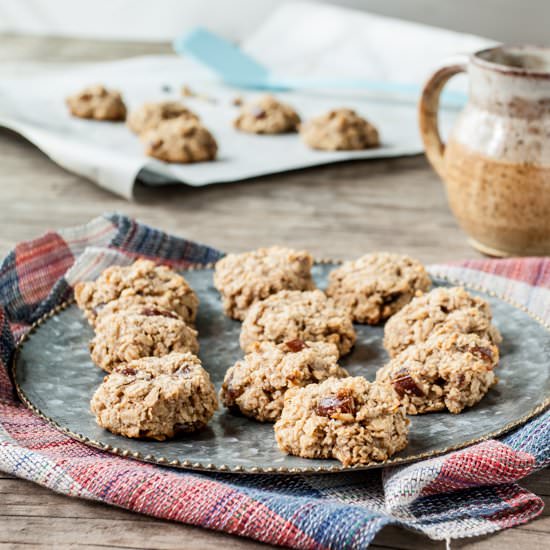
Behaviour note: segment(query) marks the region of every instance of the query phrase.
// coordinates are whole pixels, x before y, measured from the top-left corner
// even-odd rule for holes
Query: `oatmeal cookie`
[[[336,458],[346,466],[382,461],[387,459],[407,445],[408,421],[394,391],[386,386],[368,382],[362,377],[349,377],[341,379],[330,378],[319,384],[311,384],[303,388],[294,388],[287,391],[281,416],[275,425],[275,436],[280,449],[289,454],[307,458]]]
[[[196,355],[199,350],[198,333],[174,313],[160,308],[148,306],[135,306],[117,313],[106,315],[102,312],[98,317],[95,327],[95,336],[90,343],[91,357],[95,364],[109,373],[119,365],[137,359],[150,356],[161,357],[172,352],[190,352]]]
[[[384,346],[392,358],[412,344],[416,344],[426,340],[433,334],[454,332],[471,333],[488,337],[493,343],[497,344],[502,340],[499,331],[492,323],[492,314],[489,304],[480,297],[474,296],[461,287],[441,287],[413,299],[410,303],[389,319],[385,326],[384,337]]]
[[[241,348],[246,352],[252,351],[255,341],[269,341],[278,344],[297,339],[305,341],[323,341],[335,344],[341,356],[347,354],[355,343],[356,335],[349,312],[340,308],[320,290],[306,291],[291,291],[285,290],[256,303],[250,307],[242,325],[240,340]]]
[[[101,85],[94,85],[86,88],[80,92],[70,96],[65,100],[71,114],[76,117],[90,119],[112,121],[120,121],[126,119],[126,108],[121,95],[117,90],[109,90]]]
[[[229,254],[217,262],[214,275],[214,284],[221,295],[225,314],[234,319],[243,320],[250,306],[254,303],[282,290],[314,290],[315,285],[311,277],[311,268],[313,264],[313,257],[307,251],[298,251],[278,246],[268,248],[261,248],[257,250],[240,254]]]
[[[75,298],[78,305],[83,311],[92,326],[94,325],[98,312],[110,302],[118,299],[126,301],[116,305],[121,309],[130,302],[141,304],[153,304],[178,314],[186,323],[193,323],[195,319],[199,302],[198,298],[185,279],[167,266],[160,266],[151,261],[141,259],[128,266],[112,266],[103,271],[96,281],[78,283],[75,287]],[[118,308],[114,308],[110,311],[115,312]]]
[[[160,123],[164,121],[178,118],[189,121],[199,122],[199,117],[180,103],[176,101],[164,101],[160,102],[148,102],[129,113],[127,124],[131,131],[137,134],[141,134],[146,131],[157,128]]]
[[[378,129],[351,109],[337,109],[320,116],[311,119],[300,126],[300,133],[303,140],[310,148],[330,151],[341,150],[361,150],[380,146]]]
[[[189,163],[211,161],[215,159],[218,147],[215,139],[209,131],[198,122],[181,118],[165,120],[156,127],[141,134],[142,141],[146,144],[145,154],[166,162],[181,163]]]
[[[234,122],[234,126],[239,130],[245,132],[259,134],[278,134],[282,133],[295,132],[300,122],[300,118],[293,108],[277,100],[272,96],[266,96],[255,102],[245,104],[242,108],[240,113]]]
[[[342,266],[332,271],[329,276],[329,283],[326,294],[334,299],[337,304],[351,309],[353,320],[360,323],[377,324],[385,320],[405,306],[420,291],[428,291],[431,285],[430,277],[421,263],[407,256],[387,253],[372,253],[353,261],[344,262]]]
[[[91,402],[91,410],[100,426],[116,434],[132,438],[149,438],[161,441],[183,432],[192,432],[204,427],[212,417],[218,406],[216,392],[208,374],[203,368],[199,359],[191,353],[172,353],[161,358],[151,357],[138,359],[119,366],[108,375],[93,395]]]
[[[432,336],[426,341],[410,346],[392,360],[384,367],[378,371],[376,379],[378,383],[392,385],[408,413],[414,415],[446,409],[455,414],[479,402],[488,391],[497,381],[493,369],[497,366],[499,358],[498,347],[485,337],[481,337],[476,334],[447,333]]]
[[[322,381],[330,377],[339,378],[347,376],[347,372],[337,364],[338,350],[334,344],[322,342],[304,342],[300,340],[294,340],[278,345],[268,342],[255,343],[251,352],[227,371],[220,395],[221,399],[225,406],[232,410],[238,410],[244,415],[263,422],[274,422],[279,417],[283,407],[283,399],[287,390],[294,387],[301,387]]]

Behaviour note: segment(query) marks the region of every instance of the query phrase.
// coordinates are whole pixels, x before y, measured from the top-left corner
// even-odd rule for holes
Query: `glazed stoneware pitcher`
[[[499,256],[518,255],[550,255],[550,49],[533,47],[512,47],[500,46],[475,53],[468,58],[459,58],[434,73],[424,88],[419,111],[421,133],[428,159],[445,183],[450,207],[474,247],[486,254]],[[459,116],[446,144],[442,142],[438,131],[437,116],[440,93],[446,82],[454,75],[461,72],[467,72],[469,79],[468,103]]]

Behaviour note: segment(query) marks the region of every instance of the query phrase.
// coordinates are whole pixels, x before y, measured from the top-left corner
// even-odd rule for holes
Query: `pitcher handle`
[[[444,176],[443,159],[445,148],[445,144],[442,142],[438,127],[438,119],[439,101],[440,95],[444,86],[450,78],[459,73],[467,71],[468,56],[459,56],[450,60],[442,67],[432,74],[423,89],[419,105],[419,127],[425,150],[428,159],[438,174],[442,177]]]

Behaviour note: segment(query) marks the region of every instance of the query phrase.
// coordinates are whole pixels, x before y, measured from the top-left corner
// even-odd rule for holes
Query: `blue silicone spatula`
[[[237,47],[219,36],[201,27],[197,27],[174,41],[173,46],[177,53],[188,55],[212,70],[226,83],[236,87],[258,89],[269,91],[334,89],[339,90],[364,90],[384,94],[396,95],[403,99],[417,101],[421,92],[421,87],[416,84],[400,83],[365,79],[288,78],[271,74],[269,70]],[[453,92],[445,92],[444,99],[446,106],[461,106],[465,104],[466,98],[464,94]]]

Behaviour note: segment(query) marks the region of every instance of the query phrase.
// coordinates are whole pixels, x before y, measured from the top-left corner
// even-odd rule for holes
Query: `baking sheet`
[[[318,165],[349,160],[400,156],[420,153],[423,147],[418,133],[416,106],[412,103],[390,102],[364,96],[358,93],[334,96],[326,93],[279,93],[280,99],[293,105],[304,119],[343,106],[353,108],[373,122],[380,130],[382,144],[380,148],[351,152],[333,152],[313,151],[303,144],[298,135],[257,136],[236,131],[231,124],[238,110],[231,102],[238,94],[250,99],[262,93],[244,93],[221,84],[206,71],[189,60],[172,56],[148,56],[113,62],[75,66],[29,67],[18,70],[19,77],[9,77],[9,72],[2,71],[3,77],[0,81],[0,124],[22,134],[60,165],[95,181],[100,185],[129,199],[138,173],[149,184],[158,185],[177,180],[193,187],[239,180]],[[208,98],[185,98],[184,102],[199,115],[218,141],[219,153],[217,161],[187,165],[169,164],[146,157],[141,142],[123,124],[79,119],[70,116],[64,102],[66,96],[96,82],[121,91],[130,110],[147,101],[182,99],[180,93],[182,83]],[[443,112],[443,126],[448,128],[456,112]]]

